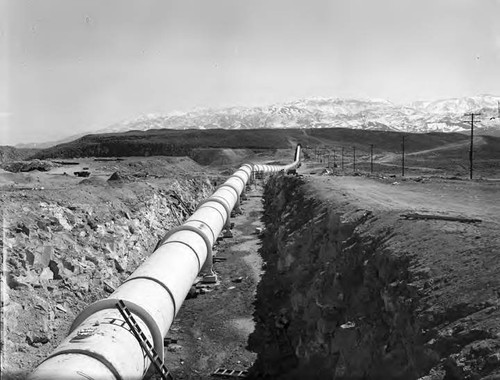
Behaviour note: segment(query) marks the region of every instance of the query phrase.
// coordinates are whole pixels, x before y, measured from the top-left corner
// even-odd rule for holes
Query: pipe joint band
[[[247,164],[244,164],[240,167],[244,168],[242,167],[246,167],[250,168],[251,173],[253,170],[253,165],[251,164],[245,163]]]
[[[195,233],[199,235],[204,240],[207,250],[207,257],[203,265],[200,270],[201,271],[209,265],[212,265],[213,255],[212,244],[206,234],[199,229],[193,226],[187,225],[181,225],[169,231],[161,240],[159,244],[159,248],[163,245],[170,236],[177,232],[184,231],[190,231]],[[199,263],[200,263],[199,257],[198,259]],[[215,243],[215,238],[214,241]]]
[[[138,277],[133,277],[129,278],[125,281],[123,282],[126,283],[135,280],[140,279],[144,280],[148,280],[156,283],[166,290],[166,291],[169,295],[172,301],[173,307],[173,319],[174,319],[177,312],[177,308],[174,296],[170,289],[169,290],[168,286],[163,283],[159,280],[153,277],[149,276],[136,276]]]
[[[217,237],[216,237],[214,232],[212,228],[209,224],[204,221],[197,219],[190,219],[185,222],[185,223],[196,222],[206,226],[210,231],[212,235],[213,239],[214,243],[215,242]]]
[[[169,240],[158,245],[158,249],[161,246],[172,243],[176,243],[181,244],[186,246],[192,250],[198,262],[198,267],[200,271],[201,269],[201,263],[198,255],[193,247],[187,243],[183,241],[179,240]]]
[[[242,178],[236,175],[234,175],[230,178],[234,178],[237,179],[241,181],[243,185],[243,189],[246,185],[246,181]]]
[[[163,353],[164,346],[163,335],[155,320],[151,316],[144,308],[133,302],[126,300],[122,300],[126,306],[131,312],[139,317],[146,325],[153,339],[153,345],[157,353]],[[117,309],[117,304],[120,299],[112,298],[108,298],[96,302],[90,305],[79,314],[71,325],[68,335],[70,334],[88,318],[98,312],[107,309]],[[54,355],[66,352],[64,350],[55,353]]]
[[[223,222],[224,224],[225,219],[225,215],[217,208],[213,206],[209,205],[205,205],[204,207],[213,209],[214,210],[221,216]]]
[[[214,202],[218,203],[222,205],[226,211],[227,215],[226,224],[226,226],[229,222],[231,214],[231,210],[226,202],[224,202],[221,198],[211,197],[201,202],[198,205],[197,209],[198,209],[206,203],[210,202]]]
[[[68,354],[76,354],[88,356],[94,359],[104,365],[113,375],[117,380],[122,380],[123,378],[117,371],[113,365],[102,355],[92,351],[81,349],[68,349],[64,350],[55,352],[47,357],[42,363],[46,361],[51,358],[61,355]]]
[[[240,194],[237,189],[236,186],[230,183],[225,183],[221,185],[215,190],[218,190],[224,187],[228,187],[235,191],[237,198],[237,205],[240,205]],[[244,185],[243,190],[245,187]]]

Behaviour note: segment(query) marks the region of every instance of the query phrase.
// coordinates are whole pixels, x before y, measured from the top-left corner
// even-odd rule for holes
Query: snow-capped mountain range
[[[338,127],[358,129],[394,131],[423,133],[435,131],[442,132],[467,132],[470,128],[470,118],[464,115],[471,112],[482,113],[476,118],[475,129],[480,133],[500,134],[500,96],[482,95],[478,96],[430,101],[421,101],[399,105],[386,100],[376,100],[317,98],[302,99],[286,103],[260,107],[234,107],[218,109],[200,109],[183,113],[178,112],[167,114],[150,114],[141,116],[133,120],[120,122],[97,132],[98,133],[123,132],[131,130],[167,129],[211,129],[215,128],[232,129],[275,128],[325,128]]]
[[[217,109],[198,109],[187,112],[172,112],[165,114],[149,114],[140,116],[135,119],[119,122],[101,130],[75,135],[56,142],[15,145],[19,148],[46,148],[60,143],[72,141],[87,134],[118,133],[135,130],[163,129],[209,129],[213,128],[234,129],[275,128],[326,128],[339,127],[357,129],[423,133],[428,132],[462,132],[467,133],[470,129],[470,119],[464,114],[478,111],[482,115],[476,118],[475,131],[480,134],[490,134],[500,136],[500,96],[481,95],[477,96],[430,101],[419,101],[406,104],[397,104],[381,99],[357,99],[311,98],[298,100],[285,103],[258,107],[233,107]]]

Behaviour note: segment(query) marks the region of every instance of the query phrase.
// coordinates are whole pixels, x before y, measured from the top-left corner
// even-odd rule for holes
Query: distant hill
[[[0,146],[0,164],[7,162],[24,160],[38,152],[38,149],[21,149],[10,146]]]
[[[36,150],[49,148],[50,147],[64,143],[73,141],[90,133],[88,132],[86,133],[81,133],[63,138],[63,139],[56,141],[45,142],[27,143],[16,144],[14,148],[21,149],[36,149]]]
[[[372,143],[378,151],[396,152],[400,150],[401,134],[397,132],[356,130],[344,128],[324,128],[322,129],[263,129],[231,130],[218,129],[208,130],[182,130],[160,129],[144,131],[131,131],[123,133],[116,133],[88,135],[74,141],[39,151],[32,157],[38,159],[84,157],[149,156],[157,155],[178,156],[191,156],[201,148],[219,148],[248,149],[253,151],[292,148],[299,142],[305,147],[328,147],[332,149],[344,147],[349,148],[353,146],[367,150]],[[468,137],[458,133],[430,133],[426,134],[406,134],[411,142],[407,144],[407,152],[436,148],[448,143],[467,142]]]

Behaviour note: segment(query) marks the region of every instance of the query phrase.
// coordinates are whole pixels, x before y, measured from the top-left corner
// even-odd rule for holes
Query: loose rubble
[[[203,178],[195,179],[183,177],[144,182],[130,182],[123,184],[124,179],[112,181],[113,185],[81,183],[71,188],[47,190],[42,194],[34,191],[1,193],[0,203],[3,214],[3,237],[0,241],[6,265],[3,273],[2,324],[5,329],[5,338],[2,342],[2,359],[5,375],[10,379],[23,378],[35,364],[51,352],[66,334],[72,321],[85,306],[111,294],[152,251],[158,241],[167,230],[177,225],[190,215],[199,201],[207,197],[213,191],[210,182]]]

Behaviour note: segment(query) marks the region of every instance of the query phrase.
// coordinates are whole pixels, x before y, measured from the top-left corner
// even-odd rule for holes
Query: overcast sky
[[[258,105],[312,96],[385,98],[395,102],[486,94],[500,94],[500,0],[155,0],[0,0],[0,126],[2,131],[0,145],[55,140],[77,133],[104,128],[115,122],[147,113],[233,105]]]

